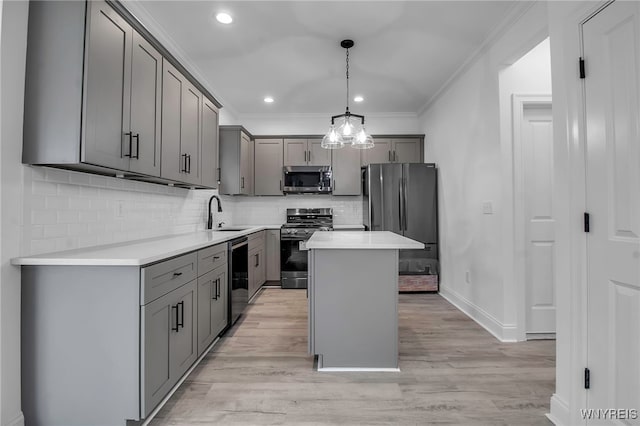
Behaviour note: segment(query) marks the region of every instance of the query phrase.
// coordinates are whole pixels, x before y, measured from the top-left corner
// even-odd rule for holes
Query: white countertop
[[[423,249],[425,244],[388,231],[335,231],[331,232],[315,232],[311,237],[306,244],[307,249]]]
[[[280,225],[275,226],[233,225],[228,228],[246,228],[241,231],[226,231],[212,230],[181,234],[93,247],[15,258],[10,261],[14,265],[62,265],[71,266],[75,265],[90,266],[139,266],[152,263],[227,241],[265,229],[279,229]]]

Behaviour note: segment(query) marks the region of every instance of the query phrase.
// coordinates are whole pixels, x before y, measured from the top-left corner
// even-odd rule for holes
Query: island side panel
[[[22,399],[26,425],[124,425],[126,419],[139,419],[139,347],[140,343],[139,320],[139,268],[107,266],[22,266]]]
[[[398,252],[394,249],[312,249],[313,263],[313,302],[315,353],[322,356],[322,368],[398,368],[398,289],[397,285],[398,273]]]

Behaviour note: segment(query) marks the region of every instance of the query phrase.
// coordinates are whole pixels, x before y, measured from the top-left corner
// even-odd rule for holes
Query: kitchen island
[[[309,250],[309,281],[308,292],[309,314],[309,352],[318,356],[318,371],[398,371],[398,249],[423,249],[423,244],[392,232],[382,231],[334,231],[330,232],[315,232],[306,245]]]

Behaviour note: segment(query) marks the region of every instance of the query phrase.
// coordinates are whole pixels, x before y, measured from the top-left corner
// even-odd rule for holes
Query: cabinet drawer
[[[216,268],[227,264],[227,244],[220,244],[215,246],[209,247],[198,251],[198,277]]]
[[[248,236],[248,250],[250,251],[256,248],[263,246],[265,243],[265,231],[259,231]]]
[[[141,304],[146,304],[196,278],[197,266],[197,253],[193,252],[185,255],[143,268],[141,270]]]

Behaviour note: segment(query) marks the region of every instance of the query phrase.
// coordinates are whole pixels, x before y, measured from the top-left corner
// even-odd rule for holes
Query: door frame
[[[525,175],[524,170],[524,159],[521,134],[523,125],[525,108],[529,106],[547,106],[552,107],[552,96],[548,94],[512,94],[512,128],[513,175],[514,183],[513,190],[514,232],[514,281],[517,304],[516,338],[519,342],[526,340],[526,315],[527,311],[526,284],[526,237],[525,233],[526,225],[525,208],[526,204],[524,186]]]

